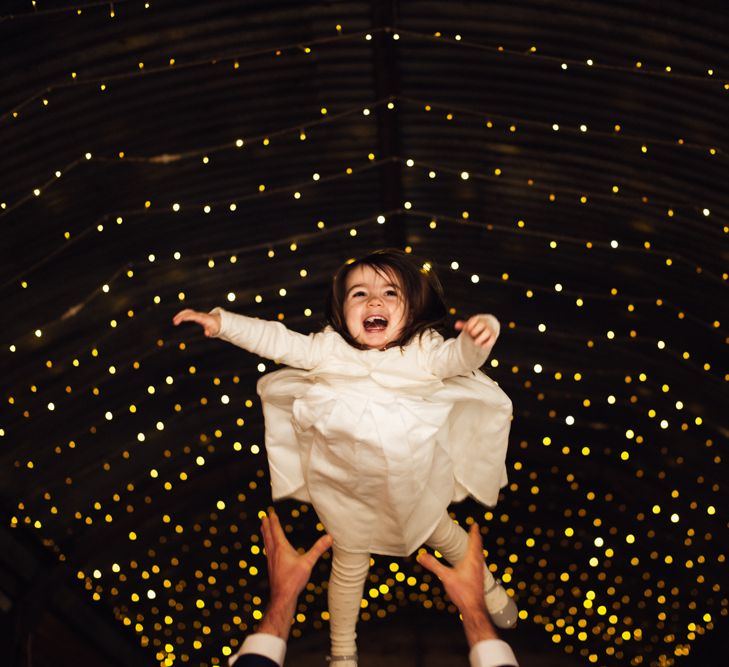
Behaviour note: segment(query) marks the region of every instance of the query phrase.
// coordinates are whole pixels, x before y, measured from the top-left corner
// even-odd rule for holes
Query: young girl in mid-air
[[[289,367],[262,377],[258,383],[265,418],[266,444],[274,500],[289,497],[312,503],[328,533],[334,538],[332,567],[328,590],[332,661],[339,667],[356,667],[356,625],[371,553],[406,557],[425,542],[455,565],[467,554],[467,533],[448,517],[447,506],[468,496],[492,507],[506,481],[505,459],[512,404],[503,391],[480,370],[499,334],[499,322],[491,315],[476,315],[455,324],[460,336],[446,340],[437,332],[447,316],[441,287],[429,265],[418,265],[411,256],[396,250],[382,250],[343,265],[334,277],[326,307],[326,328],[307,336],[288,330],[283,324],[242,316],[217,308],[208,313],[185,309],[173,317],[175,326],[188,320],[202,325],[206,336],[217,337]],[[486,605],[496,625],[503,628],[516,624],[517,606],[484,566]]]

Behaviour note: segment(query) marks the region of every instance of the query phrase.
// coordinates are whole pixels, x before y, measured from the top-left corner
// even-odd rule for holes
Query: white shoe
[[[495,580],[486,567],[485,582],[485,598],[486,606],[492,621],[497,628],[506,629],[512,628],[516,625],[518,618],[518,608],[515,602],[506,592],[499,580]]]

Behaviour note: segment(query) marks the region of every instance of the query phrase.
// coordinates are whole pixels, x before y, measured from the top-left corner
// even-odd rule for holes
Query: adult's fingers
[[[418,555],[417,560],[421,565],[441,579],[448,574],[449,569],[445,566],[433,556],[429,553]]]
[[[264,515],[261,520],[261,530],[263,535],[264,545],[267,557],[270,558],[273,554],[275,547],[271,529],[270,521],[268,516]]]
[[[467,551],[469,556],[481,560],[483,557],[483,545],[479,527],[477,523],[474,522],[469,529]]]
[[[272,542],[279,544],[286,543],[284,544],[289,544],[279,519],[274,509],[271,508],[268,514],[271,527]]]
[[[306,552],[305,557],[310,565],[312,567],[321,556],[332,546],[333,538],[329,535],[324,535],[318,539],[316,543]]]

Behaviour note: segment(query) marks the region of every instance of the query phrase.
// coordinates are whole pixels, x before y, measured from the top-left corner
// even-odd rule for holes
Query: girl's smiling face
[[[399,279],[394,273],[382,273],[367,265],[359,265],[347,275],[343,308],[344,317],[348,332],[354,340],[369,349],[384,349],[389,342],[399,338],[406,324],[406,307]]]

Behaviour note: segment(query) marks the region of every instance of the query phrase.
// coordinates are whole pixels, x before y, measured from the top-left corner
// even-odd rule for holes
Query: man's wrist
[[[271,634],[281,638],[287,640],[289,633],[296,606],[296,601],[272,600],[265,611],[263,618],[258,628],[258,632]]]
[[[462,613],[463,625],[469,648],[471,648],[480,641],[492,639],[498,639],[499,637],[491,621],[485,608],[480,608]]]

